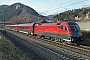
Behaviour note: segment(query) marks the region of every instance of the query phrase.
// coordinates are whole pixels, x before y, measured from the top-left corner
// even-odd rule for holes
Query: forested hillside
[[[61,13],[53,17],[55,18],[52,19],[57,20],[61,21],[65,19],[76,20],[90,20],[90,7],[86,7],[86,8],[79,9],[69,10]]]

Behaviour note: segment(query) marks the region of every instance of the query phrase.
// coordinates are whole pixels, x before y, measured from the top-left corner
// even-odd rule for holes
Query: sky
[[[78,9],[84,7],[89,7],[90,5],[90,0],[0,0],[0,6],[3,5],[11,5],[15,3],[19,2],[32,8],[40,14],[45,16],[53,14],[57,14],[68,10]]]

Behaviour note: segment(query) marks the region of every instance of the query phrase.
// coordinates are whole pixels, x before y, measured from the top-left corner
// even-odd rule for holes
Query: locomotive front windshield
[[[71,31],[75,32],[79,32],[80,30],[80,28],[78,24],[74,22],[68,22],[70,26]]]
[[[74,31],[79,32],[80,30],[80,29],[78,25],[70,25],[71,31],[76,32]]]

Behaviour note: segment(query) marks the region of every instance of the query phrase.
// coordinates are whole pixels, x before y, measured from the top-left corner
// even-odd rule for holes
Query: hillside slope
[[[32,8],[21,3],[15,3],[9,6],[10,5],[4,5],[0,6],[0,21],[4,21],[4,20],[9,22],[16,23],[22,23],[31,22],[35,22],[39,19],[45,19],[47,18],[39,14]]]
[[[26,56],[26,54],[21,51],[17,46],[16,47],[14,43],[13,43],[8,39],[0,32],[0,60],[32,60],[30,58]]]

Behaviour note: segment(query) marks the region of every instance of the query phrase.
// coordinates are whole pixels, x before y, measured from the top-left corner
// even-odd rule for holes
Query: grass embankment
[[[0,60],[30,60],[29,57],[28,57],[22,52],[21,51],[18,47],[17,47],[9,40],[0,33]]]

